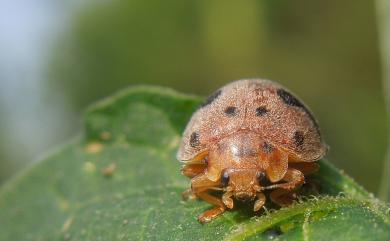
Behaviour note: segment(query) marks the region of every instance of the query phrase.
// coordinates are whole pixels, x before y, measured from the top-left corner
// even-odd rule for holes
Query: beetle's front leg
[[[224,212],[226,208],[222,200],[208,193],[210,189],[216,188],[219,186],[219,182],[216,182],[209,180],[205,174],[198,174],[200,175],[194,177],[191,181],[191,188],[193,193],[198,197],[211,204],[215,206],[215,207],[211,209],[206,211],[198,217],[198,220],[202,223],[208,222],[215,218]]]
[[[222,196],[222,200],[226,207],[230,209],[232,209],[234,204],[233,203],[233,198],[232,200],[233,193],[230,191],[225,192]]]
[[[197,164],[187,164],[182,166],[181,173],[186,176],[192,178],[204,172],[207,166],[205,164],[199,163],[201,164],[195,163]]]
[[[304,183],[304,175],[301,171],[291,168],[289,168],[286,173],[282,179],[286,183],[282,183],[274,184],[263,188],[266,189],[274,189],[279,188],[287,190],[292,190],[300,186]]]
[[[255,212],[259,210],[260,210],[261,207],[263,207],[266,201],[266,199],[265,195],[261,192],[260,192],[256,194],[257,198],[257,199],[254,204],[254,209],[253,209]]]
[[[274,190],[270,193],[270,197],[273,202],[283,207],[291,205],[296,198],[297,196],[295,192],[293,191],[279,188],[275,190]]]
[[[216,206],[216,207],[213,208],[206,211],[198,217],[198,220],[202,223],[208,222],[222,214],[225,210],[226,209],[222,201],[219,199],[211,195],[206,192],[202,192],[197,194],[199,198],[200,198],[207,202]]]
[[[281,206],[285,206],[289,205],[296,199],[296,195],[293,191],[304,183],[304,175],[301,171],[291,168],[289,168],[282,180],[287,182],[284,183],[276,184],[266,187],[266,189],[275,189],[270,194],[270,196],[271,200]]]
[[[188,177],[192,178],[204,172],[205,168],[206,168],[205,164],[200,163],[202,164],[197,163],[193,164],[192,163],[190,164],[183,165],[183,166],[181,170],[182,174]],[[191,188],[189,188],[182,193],[182,198],[185,200],[195,200],[197,197],[193,192]]]
[[[186,189],[186,190],[182,192],[182,198],[184,201],[195,200],[197,199],[197,197],[193,192],[191,188],[190,188]]]

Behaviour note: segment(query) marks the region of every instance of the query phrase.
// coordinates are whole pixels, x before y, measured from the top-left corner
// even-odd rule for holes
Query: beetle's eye
[[[265,173],[263,172],[259,172],[258,174],[257,172],[257,177],[258,181],[261,186],[266,186],[270,185],[270,183],[266,177]]]
[[[228,172],[225,171],[222,176],[221,179],[221,184],[224,188],[225,187],[228,185],[229,181],[229,176]]]

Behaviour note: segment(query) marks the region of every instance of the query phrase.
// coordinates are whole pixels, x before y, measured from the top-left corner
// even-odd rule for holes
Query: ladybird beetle
[[[326,154],[327,146],[322,139],[317,122],[308,108],[288,90],[276,82],[260,79],[248,79],[235,81],[219,89],[209,96],[193,115],[184,132],[177,155],[177,159],[183,162],[182,174],[191,178],[191,187],[182,194],[184,198],[192,197],[201,199],[215,206],[199,216],[198,220],[203,223],[212,220],[221,214],[227,209],[232,209],[234,205],[233,199],[240,201],[253,201],[253,210],[257,211],[265,204],[266,198],[264,192],[268,193],[271,200],[282,207],[292,203],[295,196],[294,191],[300,187],[305,181],[305,176],[318,170],[318,165],[314,162],[320,159]],[[218,192],[223,194],[218,196]]]

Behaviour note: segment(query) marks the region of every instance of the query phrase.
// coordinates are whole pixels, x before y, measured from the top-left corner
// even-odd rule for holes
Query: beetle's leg
[[[309,163],[293,163],[291,166],[295,168],[289,168],[286,174],[282,180],[286,181],[286,183],[277,184],[266,187],[270,189],[277,188],[277,189],[271,192],[270,196],[271,200],[281,206],[286,206],[291,204],[295,200],[297,195],[294,191],[295,189],[303,184],[305,179],[304,174],[308,175],[317,171],[319,167],[316,163],[311,162]]]
[[[295,199],[296,201],[296,193],[292,192],[294,191],[279,188],[275,190],[274,190],[270,193],[270,197],[273,202],[283,207],[286,206],[288,206],[292,204]]]
[[[257,198],[257,199],[254,204],[254,210],[255,212],[259,210],[260,210],[261,207],[265,204],[266,200],[266,199],[265,195],[261,192],[260,192],[256,194]]]
[[[288,190],[292,190],[300,186],[304,183],[304,174],[300,171],[296,169],[290,168],[288,170],[282,179],[282,180],[287,182],[283,183],[280,183],[271,185],[266,187],[266,189],[273,189],[280,188]]]
[[[293,191],[304,183],[304,175],[301,171],[291,168],[289,168],[282,180],[286,181],[285,183],[275,184],[267,187],[267,189],[272,189],[276,188],[276,190],[272,191],[270,195],[271,200],[281,206],[286,206],[291,204],[296,197],[296,195]]]
[[[215,197],[208,193],[207,194],[208,190],[213,188],[219,186],[219,184],[220,183],[209,180],[205,174],[202,174],[195,176],[191,181],[192,192],[197,196],[207,202],[216,206],[217,207],[211,208],[213,209],[208,210],[198,217],[198,220],[203,223],[208,222],[215,218],[224,212],[226,208],[225,207],[224,203],[219,199]]]
[[[207,191],[210,189],[214,189],[218,187],[220,184],[220,183],[216,181],[212,181],[206,176],[207,175],[203,173],[201,174],[200,174],[191,179],[191,188],[193,192],[197,195],[200,193]]]
[[[196,200],[197,198],[197,197],[193,192],[191,188],[190,188],[186,189],[186,190],[182,192],[182,199],[185,201],[192,200]]]
[[[198,220],[202,223],[208,222],[222,214],[225,210],[225,207],[222,201],[219,199],[206,192],[201,192],[203,193],[198,193],[197,196],[207,202],[216,206],[216,207],[213,208],[206,211],[198,217]]]
[[[292,163],[289,163],[289,167],[296,169],[300,171],[305,175],[309,175],[314,173],[319,170],[319,166],[317,163],[313,162],[296,162]]]
[[[192,178],[201,173],[203,173],[206,167],[206,164],[186,164],[188,165],[184,165],[181,170],[182,174],[188,177]],[[182,198],[185,200],[193,200],[197,198],[195,194],[193,193],[191,188],[189,188],[182,193]]]
[[[272,182],[276,182],[282,180],[283,178],[286,174],[288,170],[288,153],[280,150],[279,149],[275,149],[271,154],[267,156],[268,161],[270,165],[266,168],[266,172],[268,179]]]
[[[192,178],[201,173],[203,173],[206,167],[206,164],[186,164],[188,165],[184,165],[181,170],[181,173],[186,176]]]
[[[230,209],[234,208],[233,207],[233,199],[231,198],[233,195],[234,194],[230,191],[226,192],[225,192],[222,197],[222,200],[226,207]]]
[[[305,176],[305,181],[304,186],[300,189],[298,193],[306,195],[306,194],[313,195],[318,195],[320,191],[321,187],[321,183],[317,180],[316,179],[308,178],[308,175],[310,175],[314,173],[319,170],[319,166],[317,163],[313,162],[297,162],[295,163],[289,163],[289,166],[293,168],[301,171]]]

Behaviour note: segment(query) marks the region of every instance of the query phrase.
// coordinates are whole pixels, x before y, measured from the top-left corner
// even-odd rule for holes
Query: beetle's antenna
[[[227,191],[225,189],[227,188],[215,187],[211,187],[208,189],[212,190],[221,191]]]

